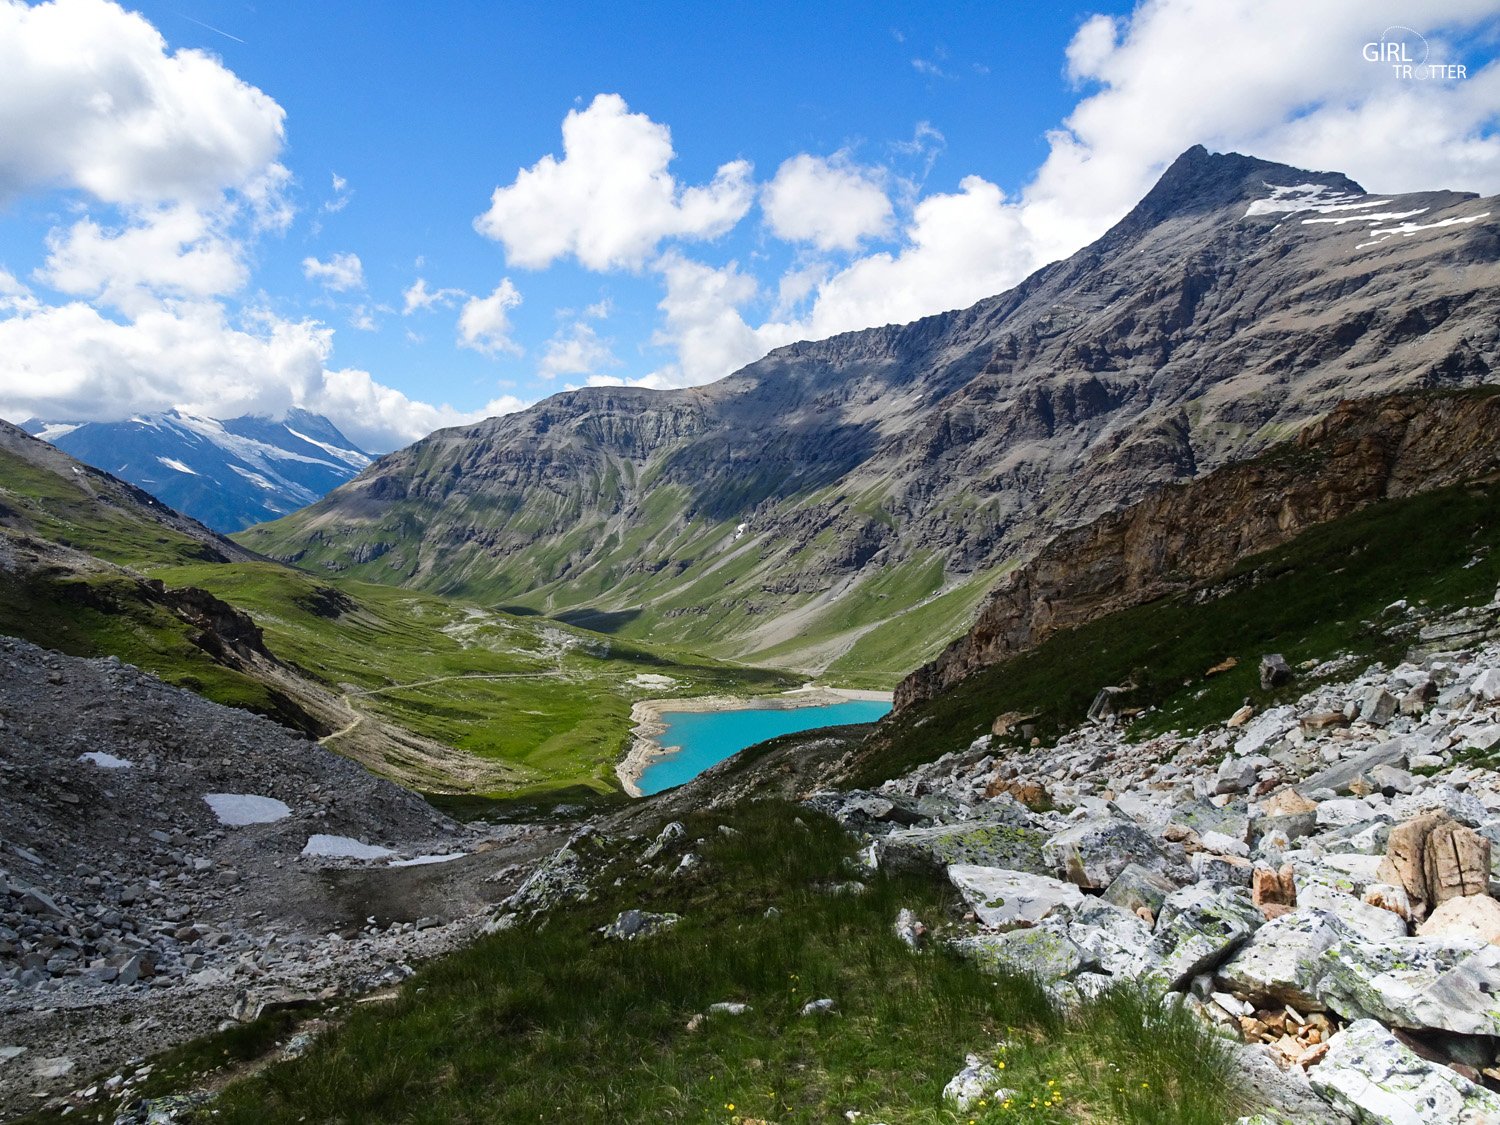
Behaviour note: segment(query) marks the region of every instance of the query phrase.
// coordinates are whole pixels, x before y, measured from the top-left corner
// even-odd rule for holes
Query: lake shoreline
[[[717,695],[682,698],[663,698],[637,701],[632,708],[632,745],[616,766],[616,775],[624,791],[633,798],[644,797],[638,782],[648,767],[671,753],[658,741],[667,728],[663,715],[667,713],[694,713],[756,709],[788,710],[856,701],[891,702],[892,692],[883,691],[807,686],[771,696],[739,696]]]

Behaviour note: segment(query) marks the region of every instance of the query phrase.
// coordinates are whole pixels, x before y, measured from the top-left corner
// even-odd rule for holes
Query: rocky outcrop
[[[437,434],[389,456],[309,509],[242,535],[243,542],[274,556],[383,582],[470,593],[558,613],[586,609],[629,631],[684,638],[739,656],[774,648],[776,661],[820,668],[873,625],[935,593],[1026,557],[1050,536],[1133,502],[1168,481],[1185,481],[1264,450],[1352,396],[1484,383],[1500,361],[1496,220],[1455,222],[1407,239],[1367,239],[1366,225],[1320,222],[1319,206],[1371,203],[1349,179],[1196,148],[1183,155],[1134,211],[1094,244],[969,309],[786,347],[712,385],[678,392],[596,387],[557,395],[524,412]],[[1381,198],[1434,220],[1471,218],[1500,208],[1455,192]],[[788,643],[818,633],[829,643]],[[1316,518],[1292,508],[1287,520]]]
[[[420,798],[264,718],[212,703],[111,658],[80,660],[0,637],[0,1013],[0,1117],[36,1107],[31,1093],[97,1070],[211,1031],[226,1019],[250,1020],[266,1009],[405,979],[412,960],[451,949],[477,931],[485,909],[521,879],[509,866],[556,846],[557,831],[510,828],[477,831],[455,825]]]
[[[992,971],[1029,973],[1066,1001],[1122,980],[1148,981],[1180,995],[1180,1003],[1251,1047],[1264,1047],[1307,1099],[1290,1120],[1500,1121],[1500,1024],[1493,998],[1500,981],[1500,891],[1489,843],[1500,839],[1500,784],[1489,764],[1500,745],[1500,643],[1469,650],[1425,653],[1392,669],[1378,664],[1340,681],[1337,661],[1321,666],[1318,685],[1298,699],[1255,714],[1253,707],[1195,733],[1172,732],[1133,744],[1117,725],[1087,722],[1050,745],[1006,749],[990,734],[868,792],[818,795],[820,809],[873,809],[881,799],[912,812],[979,824],[994,815],[1044,838],[1039,855],[1065,881],[1003,865],[948,869],[969,910],[962,921],[930,919],[926,938]],[[868,818],[859,825],[879,863],[885,839],[940,829]],[[992,783],[1003,774],[1011,788],[1036,791],[1041,812],[1023,811]],[[1417,700],[1410,708],[1371,705],[1385,698]]]
[[[1286,543],[1310,527],[1344,516],[1378,500],[1412,495],[1500,472],[1500,454],[1491,437],[1500,423],[1500,394],[1475,393],[1450,395],[1402,394],[1344,402],[1289,442],[1248,463],[1227,466],[1190,483],[1167,487],[1138,503],[1055,538],[1029,563],[1008,574],[987,597],[972,628],[938,657],[903,680],[894,694],[897,710],[922,703],[971,674],[1034,647],[1056,631],[1082,625],[1122,609],[1174,594],[1226,575],[1241,559]],[[1205,534],[1205,512],[1213,512],[1213,534]]]

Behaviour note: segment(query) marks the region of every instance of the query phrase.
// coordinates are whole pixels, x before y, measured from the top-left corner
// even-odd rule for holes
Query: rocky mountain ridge
[[[316,500],[369,465],[373,457],[359,449],[326,418],[295,407],[278,419],[251,415],[221,421],[178,410],[136,416],[124,421],[72,423],[30,419],[20,427],[84,462],[98,467],[147,491],[160,502],[225,534],[286,514]]]
[[[714,385],[676,392],[605,388],[563,393],[521,413],[438,434],[390,456],[307,510],[244,534],[241,541],[276,557],[386,582],[457,591],[557,614],[586,613],[627,635],[655,634],[723,653],[807,669],[881,669],[911,658],[910,637],[958,630],[992,576],[1057,532],[1133,501],[1149,490],[1254,454],[1350,397],[1408,387],[1467,386],[1488,380],[1500,355],[1493,301],[1500,275],[1500,205],[1456,192],[1371,196],[1346,178],[1194,149],[1183,155],[1135,210],[1095,244],[968,310],[783,348]]]
[[[8,459],[4,475],[0,475],[0,526],[33,538],[43,538],[67,548],[74,545],[67,526],[82,518],[93,521],[119,519],[135,534],[181,537],[200,544],[193,557],[207,562],[250,561],[261,557],[160,501],[146,491],[107,472],[85,464],[8,422],[0,420],[0,455]],[[18,478],[24,473],[41,482],[49,503],[43,506],[27,503]]]
[[[1287,542],[1309,527],[1345,516],[1371,503],[1492,477],[1500,470],[1500,452],[1492,439],[1500,424],[1500,396],[1487,390],[1473,393],[1403,393],[1344,402],[1288,442],[1259,458],[1221,468],[1188,483],[1166,487],[1133,505],[1066,532],[1044,546],[1029,562],[1003,577],[982,603],[971,630],[899,684],[894,697],[897,710],[927,701],[969,675],[1034,646],[1058,630],[1079,626],[1118,610],[1176,593],[1227,574],[1241,559]]]

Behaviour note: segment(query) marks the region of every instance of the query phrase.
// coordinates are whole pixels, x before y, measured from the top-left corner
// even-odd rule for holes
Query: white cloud
[[[336,173],[331,173],[331,185],[333,196],[322,205],[322,210],[326,213],[336,213],[342,211],[349,203],[353,193],[348,188],[348,180]]]
[[[640,268],[665,238],[711,239],[730,230],[748,210],[753,198],[750,164],[740,160],[722,165],[709,185],[683,188],[667,170],[674,156],[669,128],[631,111],[619,95],[599,94],[586,109],[570,111],[563,124],[564,158],[547,155],[530,168],[519,171],[512,185],[495,188],[489,209],[475,220],[476,230],[504,245],[509,264],[525,268],[542,268],[569,254],[589,269]]]
[[[247,413],[277,415],[294,405],[325,413],[365,448],[386,449],[409,442],[440,426],[455,425],[522,407],[515,397],[498,397],[479,410],[467,412],[413,400],[358,369],[331,369],[332,330],[314,321],[288,321],[261,312],[234,326],[218,302],[184,302],[149,310],[130,322],[114,322],[83,302],[36,307],[0,321],[0,354],[6,355],[6,378],[0,390],[0,416],[110,420],[175,406],[221,418]]]
[[[665,325],[652,337],[652,344],[674,348],[677,360],[640,380],[640,385],[658,387],[698,385],[723,377],[775,347],[799,338],[800,330],[795,326],[772,322],[753,329],[739,311],[759,295],[756,280],[740,271],[735,263],[717,269],[670,251],[656,263],[665,284],[666,293],[659,306],[665,315]]]
[[[30,311],[40,306],[28,287],[7,270],[0,268],[0,311],[21,312]]]
[[[956,76],[944,69],[936,59],[928,59],[920,57],[915,57],[911,59],[911,66],[919,73],[925,76],[947,80],[954,80]]]
[[[193,204],[180,203],[139,212],[131,225],[107,230],[91,218],[80,219],[69,228],[52,230],[47,241],[49,255],[37,278],[63,293],[97,299],[117,308],[132,312],[155,300],[155,294],[202,298],[235,292],[248,280],[242,245],[225,234],[222,220]]]
[[[305,276],[331,290],[345,292],[363,288],[365,284],[361,259],[354,253],[334,253],[326,263],[314,257],[303,258],[302,267]]]
[[[881,184],[881,171],[854,165],[844,153],[828,159],[802,153],[783,162],[772,181],[762,190],[761,201],[771,232],[784,241],[810,243],[822,251],[855,250],[863,240],[888,233],[893,217],[892,205]]]
[[[408,315],[437,306],[448,306],[468,296],[464,290],[456,288],[442,288],[435,290],[428,289],[425,279],[420,277],[403,292],[404,303],[403,315]]]
[[[904,156],[920,158],[923,164],[922,177],[926,177],[946,147],[946,137],[928,121],[924,120],[918,122],[914,128],[912,138],[907,141],[897,141],[890,144],[892,150]]]
[[[331,367],[333,330],[313,320],[288,320],[255,308],[233,315],[219,298],[244,288],[253,239],[291,225],[290,172],[277,161],[283,142],[283,110],[268,96],[236,78],[216,58],[195,50],[171,52],[147,20],[103,0],[56,0],[31,7],[13,0],[0,0],[0,203],[25,193],[82,192],[84,214],[51,231],[37,281],[80,300],[47,305],[11,273],[0,268],[0,416],[107,420],[177,406],[221,418],[246,413],[278,414],[294,405],[326,413],[366,448],[385,450],[435,429],[522,407],[517,398],[502,395],[475,412],[414,400],[357,369]],[[338,254],[328,261],[304,261],[308,276],[343,291],[363,287],[362,265],[354,254]],[[368,328],[384,306],[359,306],[352,313],[355,328]],[[349,198],[347,182],[333,178],[336,201]]]
[[[471,297],[464,305],[458,321],[458,343],[462,346],[493,357],[503,353],[520,354],[522,350],[510,336],[509,311],[522,303],[522,297],[509,278],[505,278],[488,297]]]
[[[570,375],[593,375],[618,366],[622,363],[614,354],[607,341],[601,339],[594,327],[585,320],[579,319],[560,330],[546,343],[538,369],[538,376],[547,380]]]
[[[284,112],[268,95],[240,80],[213,57],[196,49],[169,52],[160,34],[142,17],[103,0],[55,0],[32,7],[17,0],[0,0],[0,157],[0,200],[51,186],[79,188],[108,203],[137,204],[174,200],[209,201],[224,189],[242,186],[263,173],[281,151]]]
[[[802,327],[810,336],[821,337],[852,328],[909,321],[940,310],[964,306],[1004,290],[1038,265],[1035,244],[1025,226],[1023,209],[1007,201],[1000,188],[976,175],[961,180],[959,192],[929,195],[918,203],[904,234],[904,247],[897,253],[882,252],[866,256],[819,284],[811,315]]]
[[[1152,0],[1120,22],[1097,16],[1082,25],[1068,49],[1069,74],[1082,85],[1094,87],[1050,138],[1049,156],[1024,194],[1025,222],[1042,261],[1077,248],[1123,214],[1148,188],[1169,161],[1196,142],[1216,151],[1235,150],[1308,168],[1341,170],[1377,192],[1452,187],[1492,192],[1500,188],[1500,140],[1494,132],[1500,96],[1500,64],[1493,63],[1461,82],[1402,82],[1387,67],[1365,62],[1360,49],[1389,26],[1418,19],[1407,0],[1370,0],[1361,4],[1309,5],[1296,0]],[[1420,19],[1430,29],[1476,27],[1496,17],[1492,0],[1446,0],[1421,6]],[[1437,62],[1447,47],[1430,33]]]

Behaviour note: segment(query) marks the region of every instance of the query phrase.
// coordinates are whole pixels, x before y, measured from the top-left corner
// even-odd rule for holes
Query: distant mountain
[[[230,532],[285,515],[317,500],[370,464],[372,457],[356,447],[327,418],[294,408],[281,421],[251,415],[223,421],[176,411],[138,416],[122,422],[59,423],[30,420],[20,427],[81,460],[134,484],[168,505],[221,532]]]
[[[308,509],[236,537],[256,550],[300,565],[531,608],[593,627],[761,663],[893,682],[966,629],[985,590],[1059,532],[1268,448],[1352,397],[1495,382],[1500,364],[1500,200],[1449,191],[1373,195],[1346,177],[1195,148],[1183,154],[1135,209],[1092,245],[968,309],[780,348],[719,382],[695,389],[588,388],[556,395],[525,411],[438,433],[388,456]]]

